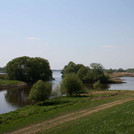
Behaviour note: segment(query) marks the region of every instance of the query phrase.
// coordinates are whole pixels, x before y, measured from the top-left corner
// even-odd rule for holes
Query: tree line
[[[67,64],[61,72],[62,74],[63,79],[66,75],[66,74],[75,73],[79,78],[82,82],[87,83],[93,83],[99,80],[100,80],[101,83],[108,83],[109,81],[109,77],[104,74],[104,68],[101,64],[97,63],[94,63],[90,64],[90,67],[86,66],[85,66],[82,64],[75,64],[75,63],[71,61],[71,62],[68,63],[68,66]]]
[[[120,69],[105,69],[105,72],[108,73],[114,73],[123,72],[134,73],[134,68],[130,68],[126,69],[118,68]]]
[[[8,75],[9,80],[18,80],[28,82],[35,83],[31,89],[29,96],[30,99],[37,101],[44,101],[50,98],[52,88],[50,83],[48,82],[43,82],[46,81],[52,80],[52,71],[49,64],[48,60],[38,57],[33,58],[25,56],[22,57],[19,57],[14,59],[8,63],[4,69]],[[107,83],[111,82],[109,76],[105,75],[105,72],[109,73],[118,72],[125,72],[126,70],[121,69],[115,70],[111,69],[107,70],[100,64],[98,63],[94,63],[90,64],[90,68],[89,66],[85,66],[82,64],[75,64],[75,63],[71,61],[66,65],[65,65],[62,71],[61,70],[63,80],[62,80],[60,88],[61,92],[69,95],[70,96],[78,94],[82,91],[84,82],[85,83],[93,83],[93,88],[96,89],[101,89],[102,87],[102,83]],[[130,72],[134,72],[134,69],[129,69],[126,71]]]

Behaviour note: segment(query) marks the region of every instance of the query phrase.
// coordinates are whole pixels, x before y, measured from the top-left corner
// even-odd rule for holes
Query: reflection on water
[[[15,88],[11,89],[11,88],[9,89],[0,91],[0,114],[5,113],[16,110],[17,109],[28,104],[30,104],[33,102],[28,101],[27,97],[29,93],[31,86],[25,86],[27,87]]]
[[[9,112],[10,111],[16,110],[18,108],[15,106],[13,106],[6,101],[5,96],[7,92],[5,89],[4,91],[0,91],[0,114]]]
[[[28,86],[24,87],[20,87],[11,89],[10,87],[10,89],[0,90],[0,114],[5,113],[16,110],[17,109],[29,104],[31,104],[34,102],[29,101],[27,98],[29,94],[31,87],[32,86]],[[52,90],[54,90],[56,86],[60,83],[61,79],[61,75],[60,71],[53,71],[53,77],[56,79],[52,81]]]
[[[27,87],[16,88],[7,90],[6,96],[5,94],[6,101],[12,105],[14,105],[20,107],[24,106],[31,103],[27,98],[28,95],[30,91],[31,87],[32,86],[25,86]]]

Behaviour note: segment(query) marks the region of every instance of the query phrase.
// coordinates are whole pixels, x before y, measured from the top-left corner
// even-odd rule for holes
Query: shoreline
[[[111,81],[111,83],[115,84],[113,83],[118,84],[127,83],[125,82],[119,78],[122,77],[134,77],[134,73],[122,72],[116,72],[118,73],[106,74],[107,75],[110,77]]]
[[[6,89],[9,88],[7,89],[19,87],[24,87],[28,85],[29,84],[23,83],[17,83],[19,84],[8,85],[10,84],[0,85],[0,90]]]

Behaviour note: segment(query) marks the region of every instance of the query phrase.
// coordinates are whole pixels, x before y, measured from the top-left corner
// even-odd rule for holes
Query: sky
[[[41,57],[46,59],[49,61],[51,69],[62,69],[69,61],[73,61],[77,64],[81,63],[89,67],[91,63],[101,63],[106,69],[111,68],[117,69],[118,68],[134,68],[134,4],[134,0],[0,0],[0,67],[4,67],[8,62],[17,57],[25,56],[34,57]]]

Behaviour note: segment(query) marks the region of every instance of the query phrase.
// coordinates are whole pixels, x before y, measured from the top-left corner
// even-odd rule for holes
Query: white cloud
[[[39,38],[35,37],[29,37],[26,39],[31,40],[41,40]]]

